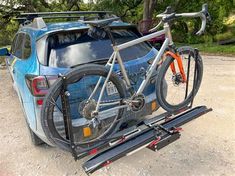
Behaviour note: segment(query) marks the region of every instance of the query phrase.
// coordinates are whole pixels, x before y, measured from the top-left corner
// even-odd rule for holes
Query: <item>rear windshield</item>
[[[107,36],[103,39],[98,40],[91,37],[87,34],[87,30],[74,31],[52,34],[47,39],[47,48],[46,50],[47,54],[46,58],[47,58],[46,65],[53,67],[71,67],[76,65],[99,61],[100,60],[104,60],[108,59],[111,55],[113,51],[110,40]],[[151,46],[148,43],[144,42],[139,44],[135,45],[121,51],[120,53],[122,57],[124,62],[141,57],[147,54],[151,50]],[[120,28],[118,29],[112,29],[112,33],[117,44],[121,44],[132,40],[141,36],[134,28],[130,28],[124,29]],[[42,53],[41,49],[45,49],[45,47],[37,47],[38,53]],[[45,45],[45,43],[39,40],[37,45]],[[37,55],[40,57],[40,54]]]

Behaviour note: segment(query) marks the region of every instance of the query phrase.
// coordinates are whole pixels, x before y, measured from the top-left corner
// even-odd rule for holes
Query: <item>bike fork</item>
[[[187,81],[187,80],[183,66],[182,59],[179,55],[174,53],[170,51],[166,52],[166,55],[169,55],[178,62],[177,63],[177,64],[181,75],[184,83]],[[174,62],[173,61],[170,66],[173,74],[176,75],[176,70]]]

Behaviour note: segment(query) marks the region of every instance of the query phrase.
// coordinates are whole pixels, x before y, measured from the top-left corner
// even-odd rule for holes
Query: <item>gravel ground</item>
[[[108,166],[92,174],[98,176],[130,176],[134,175],[139,176],[154,176],[158,175],[173,176],[171,175],[192,176],[225,175],[230,176],[235,175],[235,112],[234,108],[235,102],[235,58],[230,57],[212,56],[204,56],[204,76],[202,86],[196,98],[195,105],[206,105],[213,108],[213,111],[184,126],[181,139],[161,150],[155,153],[147,149],[144,149],[130,156],[123,158]],[[18,99],[12,88],[10,77],[6,70],[0,68],[0,166],[0,176],[11,176],[20,175],[24,176],[39,175],[82,175],[86,175],[81,168],[81,165],[84,160],[74,161],[71,155],[56,148],[53,148],[46,145],[39,147],[34,147],[31,143],[22,112]]]

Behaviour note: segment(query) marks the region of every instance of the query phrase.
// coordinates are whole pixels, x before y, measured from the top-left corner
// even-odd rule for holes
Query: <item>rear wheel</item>
[[[30,128],[27,122],[26,121],[27,125],[29,131],[32,144],[36,146],[39,146],[46,143],[40,139]]]
[[[33,145],[38,146],[43,145],[41,144],[45,144],[45,142],[40,139],[32,130],[29,125],[28,121],[27,120],[26,114],[25,112],[22,98],[20,96],[20,102],[22,111],[25,118],[25,120],[30,136],[31,141]]]
[[[193,97],[197,93],[201,83],[203,72],[203,66],[201,57],[198,54],[198,59],[195,80],[195,86],[193,90],[194,79],[195,59],[195,53],[193,48],[189,47],[182,47],[177,50],[182,60],[183,66],[185,73],[187,82],[184,82],[182,77],[178,68],[177,61],[173,58],[171,56],[167,56],[166,60],[163,63],[159,71],[156,84],[157,88],[157,100],[160,106],[167,111],[172,112],[176,111],[187,106],[191,101]],[[174,62],[176,70],[176,74],[172,73],[171,64]],[[166,96],[164,96],[164,92],[165,88],[164,87],[166,81],[168,87]],[[187,86],[188,84],[188,89],[186,92]]]
[[[104,113],[98,116],[93,116],[92,114],[95,110],[100,93],[109,71],[106,67],[100,65],[90,64],[91,65],[81,66],[76,68],[65,75],[66,79],[59,78],[50,89],[50,90],[45,99],[42,109],[42,127],[48,139],[61,148],[68,150],[69,148],[69,140],[66,136],[64,130],[61,130],[61,126],[65,126],[63,119],[61,91],[63,90],[63,81],[66,81],[66,90],[69,95],[68,99],[68,107],[64,107],[70,111],[74,141],[80,148],[88,149],[96,144],[103,139],[112,135],[119,127],[121,123],[122,116],[124,109],[118,109]],[[123,100],[125,97],[125,89],[123,84],[120,80],[118,76],[112,73],[106,86],[101,101],[101,105],[98,112],[104,112],[109,109],[123,104]],[[100,83],[95,92],[94,91],[99,80],[100,80]],[[93,92],[92,98],[90,97]]]

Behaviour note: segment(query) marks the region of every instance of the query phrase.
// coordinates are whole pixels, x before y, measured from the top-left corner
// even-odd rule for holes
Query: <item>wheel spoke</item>
[[[56,102],[53,97],[51,98],[52,101],[50,101],[50,103],[57,107],[60,112],[63,113],[61,109]],[[53,102],[52,102],[53,101]]]

